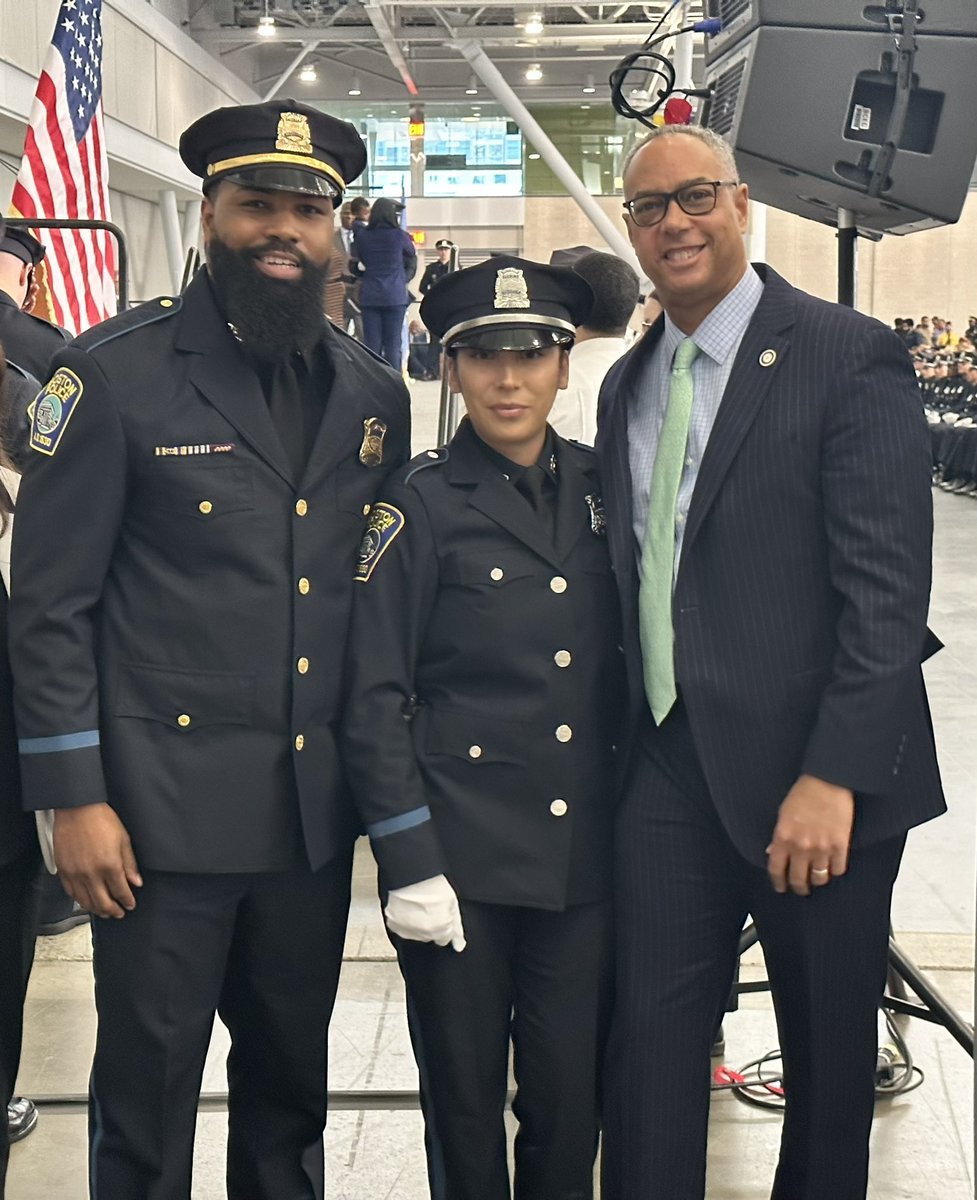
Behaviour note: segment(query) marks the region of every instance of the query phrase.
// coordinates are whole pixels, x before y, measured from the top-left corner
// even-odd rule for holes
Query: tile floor
[[[975,807],[977,796],[977,575],[977,502],[935,492],[937,531],[931,625],[948,646],[926,668],[951,813],[912,834],[896,892],[893,920],[901,946],[967,1019],[973,1018]],[[879,1106],[874,1134],[872,1200],[969,1200],[974,1195],[972,1061],[942,1028],[912,1020],[908,1028],[911,1050],[927,1078],[916,1092]],[[337,1093],[366,1090],[413,1092],[415,1080],[399,976],[379,923],[369,850],[361,843],[357,853],[353,905],[339,1000],[332,1030],[332,1087]],[[41,942],[28,1000],[26,1045],[19,1089],[27,1095],[72,1097],[84,1093],[94,1033],[87,929]],[[327,1134],[329,1200],[423,1200],[427,1196],[419,1114],[413,1109],[353,1111],[342,1108],[333,1113]],[[85,1118],[80,1106],[47,1104],[35,1133],[12,1148],[7,1200],[82,1200],[85,1196]],[[778,1118],[722,1094],[713,1101],[709,1200],[760,1200],[767,1195],[779,1136]],[[776,1043],[768,997],[746,996],[742,1009],[727,1024],[727,1061],[735,1067],[771,1049]],[[193,1200],[222,1200],[224,1115],[217,1106],[204,1104],[199,1118]],[[414,384],[416,449],[435,444],[437,387]],[[226,1035],[216,1030],[205,1075],[205,1093],[222,1090]],[[759,951],[751,951],[745,974],[761,973]]]

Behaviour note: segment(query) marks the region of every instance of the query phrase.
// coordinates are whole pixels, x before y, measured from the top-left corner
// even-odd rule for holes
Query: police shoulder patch
[[[61,366],[37,396],[31,407],[31,424],[30,447],[40,453],[51,456],[55,453],[69,421],[83,392],[83,384],[74,372]]]
[[[404,514],[394,506],[381,501],[373,505],[360,546],[354,579],[361,582],[368,581],[380,559],[406,524]]]

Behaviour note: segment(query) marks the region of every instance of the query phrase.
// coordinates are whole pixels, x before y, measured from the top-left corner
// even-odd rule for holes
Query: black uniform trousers
[[[13,1094],[20,1061],[23,1021],[23,1007],[33,956],[39,893],[32,885],[38,869],[39,853],[34,842],[15,859],[0,866],[0,1200],[3,1200],[8,1153],[6,1108]]]
[[[229,1031],[227,1191],[228,1200],[322,1200],[324,1189],[323,1131],[327,1104],[327,1030],[337,989],[348,910],[351,857],[344,854],[316,872],[208,875],[145,871],[135,910],[120,920],[93,920],[94,962],[98,1032],[90,1085],[90,1200],[189,1200],[197,1101],[216,1009]]]
[[[511,1036],[516,1090],[512,1111],[519,1123],[515,1144],[515,1200],[590,1200],[598,1133],[598,1079],[607,1023],[611,977],[612,931],[610,901],[575,905],[561,912],[461,900],[467,945],[464,951],[392,937],[406,983],[410,1032],[419,1071],[431,1200],[510,1200],[504,1115]]]
[[[873,1113],[878,1011],[886,975],[890,898],[905,841],[904,835],[855,850],[847,873],[807,896],[775,894],[765,871],[740,857],[717,816],[699,765],[682,702],[638,750],[618,817],[615,864],[617,984],[605,1082],[602,1200],[702,1200],[705,1189],[710,1045],[734,975],[739,936],[747,914],[752,914],[765,954],[783,1058],[786,1108],[773,1200],[863,1200],[867,1188],[868,1142]]]

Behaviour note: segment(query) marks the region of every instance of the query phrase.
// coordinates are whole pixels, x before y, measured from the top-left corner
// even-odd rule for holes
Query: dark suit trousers
[[[393,937],[407,986],[409,1026],[419,1070],[431,1200],[510,1200],[504,1119],[511,1035],[516,1092],[512,1110],[519,1123],[515,1144],[515,1200],[591,1200],[598,1131],[598,1067],[604,1046],[611,975],[611,902],[576,905],[561,912],[461,901],[467,944],[463,952]]]
[[[13,861],[0,865],[0,1200],[3,1196],[8,1154],[6,1108],[13,1094],[21,1055],[23,1007],[34,947],[38,894],[32,886],[37,870],[39,856],[35,842]]]
[[[868,1141],[873,1113],[878,1010],[886,972],[890,898],[905,840],[902,836],[855,851],[847,874],[807,897],[775,894],[765,872],[738,855],[712,805],[681,704],[657,732],[652,727],[638,752],[619,815],[616,848],[617,988],[605,1085],[602,1200],[702,1200],[705,1188],[710,1046],[733,977],[739,935],[747,914],[752,914],[764,951],[782,1050],[787,1103],[773,1200],[863,1200],[867,1189]]]
[[[90,1085],[90,1190],[92,1200],[183,1200],[189,1199],[197,1100],[216,1009],[230,1032],[227,1191],[228,1200],[322,1200],[324,1183],[322,1134],[326,1119],[327,1029],[337,989],[349,900],[350,858],[345,854],[317,872],[205,875],[145,871],[135,910],[120,920],[93,920],[94,962],[98,1032]]]

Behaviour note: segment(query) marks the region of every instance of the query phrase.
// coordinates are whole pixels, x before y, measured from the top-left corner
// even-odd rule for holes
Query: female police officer
[[[351,684],[346,727],[347,767],[379,865],[388,921],[407,987],[409,1024],[421,1079],[430,1187],[433,1200],[509,1200],[503,1119],[510,1033],[516,1082],[515,1194],[518,1200],[589,1199],[597,1133],[597,1067],[603,1036],[610,946],[609,871],[613,751],[619,691],[615,593],[608,560],[599,487],[590,450],[562,440],[546,424],[557,390],[566,385],[574,328],[588,316],[593,294],[574,273],[504,256],[443,278],[422,303],[421,320],[444,344],[450,383],[464,398],[469,415],[447,447],[421,455],[388,480],[370,515],[360,557],[349,662]]]

